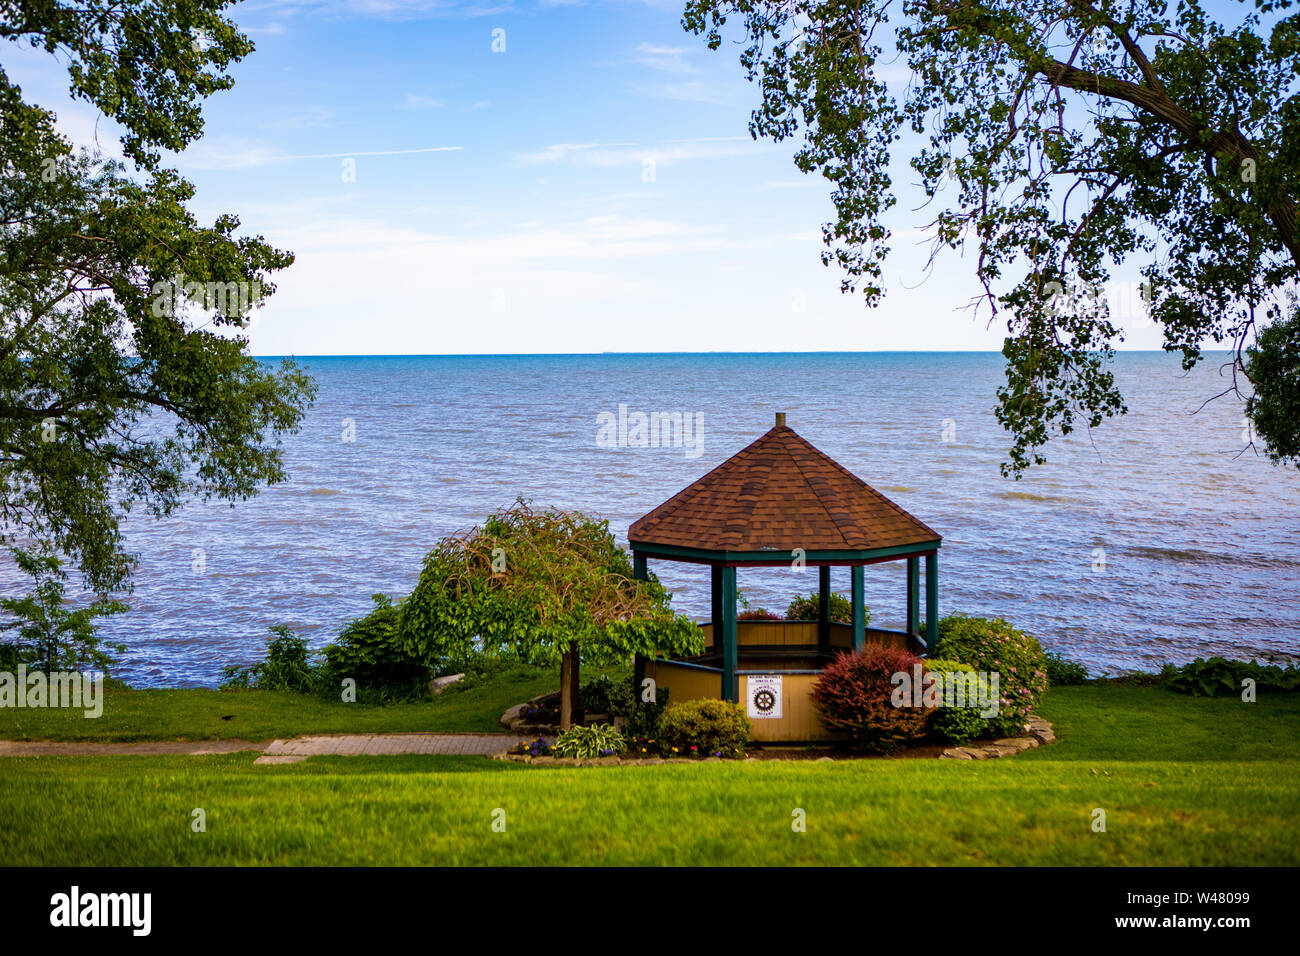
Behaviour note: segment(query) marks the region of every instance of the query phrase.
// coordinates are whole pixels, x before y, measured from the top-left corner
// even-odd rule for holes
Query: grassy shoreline
[[[506,668],[486,679],[453,686],[427,702],[380,706],[331,700],[320,696],[278,691],[244,690],[226,691],[203,688],[123,690],[105,689],[103,714],[97,718],[84,718],[82,710],[63,708],[0,708],[0,740],[46,740],[86,742],[226,739],[255,741],[317,733],[465,732],[501,732],[498,718],[511,706],[555,688],[558,678],[554,671],[518,666]]]
[[[531,767],[474,757],[318,757],[293,765],[257,766],[252,753],[197,757],[49,757],[0,758],[0,857],[10,864],[313,865],[351,864],[650,865],[1297,865],[1300,849],[1294,835],[1300,811],[1300,694],[1263,695],[1254,705],[1232,698],[1189,698],[1155,688],[1096,683],[1050,691],[1039,711],[1057,727],[1058,743],[995,761],[883,760],[720,763],[591,769]],[[368,721],[389,730],[476,729],[503,697],[522,699],[534,685],[522,676],[426,704],[350,712],[348,731]],[[164,694],[192,694],[195,733],[207,728],[208,691],[140,691],[140,707]],[[248,724],[296,711],[272,698],[249,697]],[[338,715],[298,715],[299,726],[333,727]],[[140,734],[146,727],[122,710],[116,733]],[[207,815],[207,832],[191,832],[191,811],[201,807]],[[807,833],[791,831],[795,809],[806,811]],[[1095,809],[1106,810],[1107,832],[1091,829]],[[493,813],[506,812],[507,833],[492,831]],[[554,679],[536,674],[543,691]]]

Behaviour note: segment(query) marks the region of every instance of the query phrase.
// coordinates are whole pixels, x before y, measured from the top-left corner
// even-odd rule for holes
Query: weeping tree
[[[997,415],[1013,440],[1003,472],[1016,477],[1043,460],[1049,437],[1126,411],[1110,367],[1111,350],[1123,337],[1103,292],[1116,267],[1139,266],[1147,311],[1187,370],[1202,360],[1205,343],[1228,348],[1230,380],[1270,458],[1300,466],[1300,360],[1288,346],[1300,338],[1300,312],[1294,296],[1300,261],[1297,203],[1300,191],[1300,17],[1292,0],[1209,3],[1184,0],[687,0],[682,24],[717,50],[727,38],[739,42],[741,65],[762,92],[749,124],[752,136],[782,140],[801,135],[795,165],[828,180],[836,217],[823,226],[823,262],[843,269],[842,290],[860,292],[871,307],[885,294],[881,268],[890,250],[885,215],[897,200],[889,163],[905,157],[930,203],[933,251],[967,249],[982,291],[971,307],[1006,322],[1006,384],[999,389]],[[909,72],[906,83],[887,83],[882,66]]]
[[[561,669],[561,726],[566,730],[573,722],[581,661],[598,665],[626,662],[635,654],[691,654],[703,651],[699,627],[669,608],[669,593],[654,579],[636,580],[628,552],[617,546],[606,522],[578,512],[551,509],[535,510],[521,498],[469,531],[443,538],[427,556],[416,588],[402,605],[400,629],[408,652],[423,658],[462,657],[478,652]]]

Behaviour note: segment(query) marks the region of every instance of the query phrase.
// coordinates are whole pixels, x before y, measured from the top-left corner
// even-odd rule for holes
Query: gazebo
[[[941,536],[810,444],[787,426],[782,412],[771,430],[631,525],[628,536],[637,576],[645,577],[648,558],[710,565],[712,571],[711,620],[703,624],[705,654],[685,660],[637,659],[637,683],[650,676],[676,700],[710,697],[745,702],[759,740],[807,740],[828,737],[812,709],[808,694],[818,673],[840,652],[883,643],[923,653],[934,644],[938,617],[937,562]],[[818,569],[819,612],[817,621],[737,621],[737,568],[781,566]],[[867,627],[864,606],[864,566],[889,561],[906,561],[907,630],[893,631]],[[852,619],[848,625],[830,621],[831,569],[834,565],[850,567]],[[925,558],[925,635],[920,634],[920,559]]]

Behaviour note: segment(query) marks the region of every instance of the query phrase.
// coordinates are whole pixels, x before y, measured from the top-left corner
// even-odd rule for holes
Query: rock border
[[[998,739],[980,744],[950,747],[940,753],[938,759],[977,760],[995,759],[1015,755],[1026,750],[1055,743],[1056,738],[1052,724],[1032,712],[1027,719],[1025,735]],[[659,758],[625,759],[614,757],[588,758],[559,758],[541,755],[503,753],[493,755],[493,759],[540,765],[561,766],[605,766],[683,764],[722,762],[721,758]],[[558,733],[558,728],[552,725],[527,723],[521,716],[524,710],[550,694],[544,694],[510,708],[498,721],[512,732],[548,737]],[[826,756],[817,758],[816,762],[834,762],[836,758]],[[756,762],[755,758],[749,757],[740,762]]]
[[[511,732],[531,735],[535,737],[552,737],[560,734],[560,726],[553,724],[532,723],[522,718],[523,711],[551,694],[547,693],[511,707],[498,719],[499,724]],[[613,717],[607,714],[591,713],[584,715],[584,725],[589,726],[600,723],[611,723],[620,729],[626,722],[624,717]]]
[[[985,744],[974,746],[961,746],[945,749],[940,755],[939,759],[981,760],[1013,756],[1025,750],[1054,743],[1056,738],[1051,724],[1037,715],[1030,714],[1026,727],[1028,732],[1026,736],[997,739]]]
[[[539,755],[503,753],[494,755],[492,759],[544,766],[634,766],[647,765],[721,763],[723,759],[718,757],[698,758],[660,758],[626,759],[615,757],[585,758],[561,758]]]
[[[521,716],[526,709],[534,705],[554,692],[548,692],[511,707],[500,717],[498,722],[511,732],[541,736],[553,736],[559,732],[558,726],[549,724],[530,723]]]
[[[999,739],[975,746],[963,746],[946,748],[937,759],[982,760],[1012,756],[1029,749],[1052,744],[1057,740],[1052,725],[1041,717],[1031,714],[1026,725],[1027,735],[1018,737]],[[582,767],[591,766],[627,766],[679,764],[724,763],[719,757],[697,758],[652,758],[626,759],[615,757],[587,758],[559,758],[541,755],[500,753],[491,758],[533,765]],[[822,756],[810,762],[836,762],[838,758]],[[797,759],[809,762],[807,758],[776,758],[769,760],[786,762]],[[748,757],[728,763],[758,762],[756,758]]]

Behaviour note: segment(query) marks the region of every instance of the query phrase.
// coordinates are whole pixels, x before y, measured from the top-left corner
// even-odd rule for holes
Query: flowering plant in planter
[[[527,755],[532,756],[548,756],[552,754],[551,746],[547,744],[544,738],[539,737],[526,743],[521,743],[511,750],[510,753]]]

